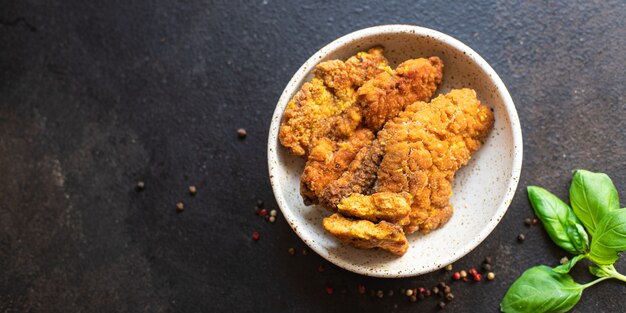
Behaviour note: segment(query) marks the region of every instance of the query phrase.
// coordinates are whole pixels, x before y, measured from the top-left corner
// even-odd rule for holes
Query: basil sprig
[[[626,276],[618,273],[613,265],[622,251],[626,251],[626,209],[620,209],[618,192],[611,180],[606,174],[592,172],[584,170],[575,170],[570,190],[570,206],[548,191],[540,187],[529,186],[527,190],[531,206],[552,240],[560,247],[575,256],[568,262],[554,268],[542,265],[528,269],[511,286],[501,303],[501,311],[506,312],[566,312],[576,305],[582,295],[583,290],[601,281],[612,278],[626,282]],[[584,285],[576,283],[568,273],[574,265],[585,257],[596,264],[589,267],[590,273],[599,278]]]

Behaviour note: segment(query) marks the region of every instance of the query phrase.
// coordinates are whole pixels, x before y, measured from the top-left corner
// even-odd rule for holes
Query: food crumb
[[[568,263],[569,261],[570,260],[566,257],[564,257],[560,259],[560,264],[563,264],[561,265]]]

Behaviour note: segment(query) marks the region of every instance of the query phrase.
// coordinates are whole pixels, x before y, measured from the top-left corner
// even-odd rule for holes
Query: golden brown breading
[[[417,101],[429,101],[434,94],[443,77],[443,62],[437,57],[431,57],[427,59],[423,58],[407,60],[399,65],[393,72],[389,71],[381,72],[372,79],[366,82],[357,92],[357,101],[362,110],[366,126],[374,130],[379,130],[386,121],[394,117],[408,105]]]
[[[366,220],[357,220],[344,217],[339,214],[334,214],[331,216],[323,219],[323,225],[326,230],[343,242],[352,245],[357,248],[364,249],[379,248],[390,252],[399,256],[403,255],[408,249],[408,242],[401,226],[383,221],[376,224]]]
[[[353,136],[344,141],[336,142],[327,138],[321,138],[311,150],[301,178],[301,186],[300,190],[305,202],[318,203],[318,197],[329,183],[337,179],[348,167],[353,160],[360,149],[364,146],[370,144],[375,135],[368,129],[360,129],[355,132]]]
[[[279,132],[279,138],[283,146],[287,147],[294,155],[302,156],[307,155],[318,139],[325,137],[335,140],[350,137],[356,129],[361,121],[360,107],[355,106],[356,98],[356,90],[366,81],[388,68],[388,62],[382,53],[382,48],[376,47],[366,52],[360,52],[346,61],[334,60],[326,61],[318,64],[314,72],[314,78],[303,85],[286,107]]]
[[[412,194],[405,192],[399,193],[381,192],[370,195],[353,194],[341,200],[337,207],[338,212],[346,216],[368,220],[376,223],[384,220],[385,221],[402,225],[410,223],[409,214],[411,212]]]
[[[410,192],[413,196],[412,211],[410,215],[411,223],[404,228],[408,234],[418,230],[424,233],[429,232],[443,225],[451,216],[453,210],[448,200],[452,194],[452,182],[455,171],[468,162],[472,153],[479,148],[493,126],[494,121],[492,112],[477,99],[475,91],[470,89],[459,89],[437,97],[431,103],[417,102],[410,105],[394,119],[388,122],[378,135],[378,140],[384,142],[384,157],[379,167],[375,189],[379,192]]]
[[[359,151],[354,159],[349,165],[347,170],[343,172],[339,178],[329,183],[319,196],[319,202],[322,206],[331,211],[335,211],[340,200],[352,194],[369,194],[376,179],[376,175],[378,168],[383,156],[383,147],[377,138],[369,145],[365,146]]]

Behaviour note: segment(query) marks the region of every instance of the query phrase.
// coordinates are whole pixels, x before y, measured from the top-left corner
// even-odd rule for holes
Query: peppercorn
[[[459,272],[455,272],[453,275],[453,279],[456,280],[460,280],[461,277]]]
[[[439,292],[439,288],[435,286],[435,287],[432,288],[432,293],[434,294],[438,294]]]
[[[302,255],[306,255],[304,256],[308,255],[308,251],[305,249],[302,250]]]
[[[268,213],[267,209],[261,209],[258,213],[259,216],[264,217],[268,215]]]
[[[246,137],[247,133],[245,129],[243,128],[239,128],[238,130],[237,128],[237,133],[238,137],[243,139],[244,138]]]
[[[524,224],[528,227],[530,227],[532,224],[532,220],[531,218],[527,218],[524,220]]]
[[[264,203],[261,199],[258,199],[256,202],[256,206],[260,208],[263,207]]]
[[[334,291],[333,287],[327,286],[325,289],[327,294],[330,295],[332,295]]]
[[[376,293],[376,296],[379,298],[383,298],[384,296],[384,292],[382,290],[378,290]]]
[[[425,297],[430,297],[431,295],[431,291],[430,289],[426,289],[424,292]]]
[[[295,255],[295,252],[296,254],[295,248],[291,247],[288,249],[288,253],[293,256]]]
[[[176,205],[176,209],[178,212],[182,212],[184,210],[184,206],[183,202],[178,202]]]
[[[322,264],[321,263],[318,267],[318,272],[324,272],[325,270],[325,266]]]
[[[532,225],[535,225],[539,223],[537,222],[539,222],[537,218],[533,218],[532,221]]]
[[[192,194],[192,196],[196,194],[197,193],[197,189],[196,187],[192,185],[193,186],[189,186],[189,192],[191,196]]]
[[[490,281],[495,279],[495,273],[491,272],[490,271],[487,275],[487,279],[490,280]]]
[[[274,223],[276,219],[276,217],[274,216],[269,216],[269,219],[268,217],[269,222]]]
[[[448,265],[444,268],[448,271],[452,271],[453,267],[453,265],[451,264]]]
[[[389,290],[388,292],[388,296],[393,296],[394,295],[394,291],[393,290]]]
[[[446,303],[442,301],[438,303],[440,304],[438,305],[440,309],[445,309],[446,305]]]
[[[420,287],[416,290],[420,292],[419,293],[423,294],[425,292],[425,288],[421,287]]]
[[[524,241],[525,239],[525,235],[523,234],[519,234],[517,238],[520,243]]]
[[[405,295],[410,297],[411,296],[413,295],[413,290],[411,289],[407,289],[405,293]]]
[[[560,264],[563,264],[561,265],[568,263],[569,261],[570,260],[566,257],[564,257],[560,259]]]
[[[448,285],[444,282],[439,282],[438,285],[438,287],[442,289],[446,287]]]
[[[478,282],[482,280],[482,275],[478,273],[474,275],[473,276],[474,281]]]
[[[475,275],[477,272],[478,271],[474,268],[470,268],[468,272],[470,275]]]
[[[269,215],[274,217],[277,216],[277,211],[273,209],[274,210],[271,210],[269,214],[271,214]]]
[[[492,268],[490,264],[485,263],[484,265],[483,263],[483,270],[487,271],[488,272],[492,270]]]
[[[260,233],[257,231],[253,231],[252,234],[252,238],[254,241],[258,241],[260,238]]]
[[[445,294],[451,293],[451,288],[449,286],[445,286],[443,290]]]
[[[491,256],[487,256],[486,258],[485,256],[484,263],[488,264],[492,264],[492,258]]]
[[[446,293],[446,298],[448,301],[452,301],[454,299],[454,295],[452,293],[448,293],[447,295]]]
[[[466,278],[467,276],[467,272],[465,270],[461,270],[460,273],[460,277],[462,278]]]
[[[142,181],[138,181],[136,184],[136,189],[139,191],[143,190],[145,187],[145,183]]]
[[[413,295],[409,297],[410,302],[415,302],[417,301],[417,297],[414,295]]]
[[[366,290],[365,286],[363,284],[359,284],[361,285],[358,285],[358,293],[361,294],[365,294]]]

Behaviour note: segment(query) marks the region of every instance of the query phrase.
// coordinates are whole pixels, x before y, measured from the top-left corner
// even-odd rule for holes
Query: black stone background
[[[502,222],[478,248],[455,264],[456,269],[478,266],[485,256],[493,255],[497,280],[475,284],[452,284],[456,299],[446,307],[450,312],[494,312],[511,282],[526,268],[539,264],[555,265],[565,253],[552,244],[542,227],[525,228],[523,219],[532,215],[524,189],[529,184],[541,185],[565,198],[573,168],[585,168],[610,174],[626,202],[626,129],[625,118],[626,10],[624,1],[479,1],[475,2],[421,1],[257,1],[2,1],[0,5],[0,312],[435,312],[437,300],[411,303],[397,293],[398,288],[432,286],[447,276],[441,272],[405,279],[368,278],[339,269],[314,254],[289,256],[288,247],[306,248],[280,215],[274,225],[254,216],[255,201],[262,198],[268,209],[276,208],[267,174],[266,143],[270,118],[281,91],[298,67],[319,48],[345,33],[373,25],[403,23],[427,26],[454,36],[480,53],[501,76],[516,103],[524,134],[524,164],[516,197]],[[609,281],[586,290],[575,312],[624,312],[626,284]],[[358,283],[375,290],[396,289],[396,295],[381,299],[357,293]],[[573,273],[579,282],[591,280],[584,266],[577,266]],[[134,190],[135,180],[145,180],[147,189],[139,193]],[[186,190],[191,183],[199,187],[197,197],[188,196]],[[174,206],[180,200],[186,203],[185,213],[176,214]],[[247,128],[247,139],[237,140],[236,128]],[[260,242],[250,240],[254,229],[262,233]],[[522,245],[515,241],[520,231],[528,238]],[[325,286],[332,286],[336,294],[326,295]],[[616,266],[626,272],[624,258]],[[326,265],[326,272],[318,272],[319,264]]]

